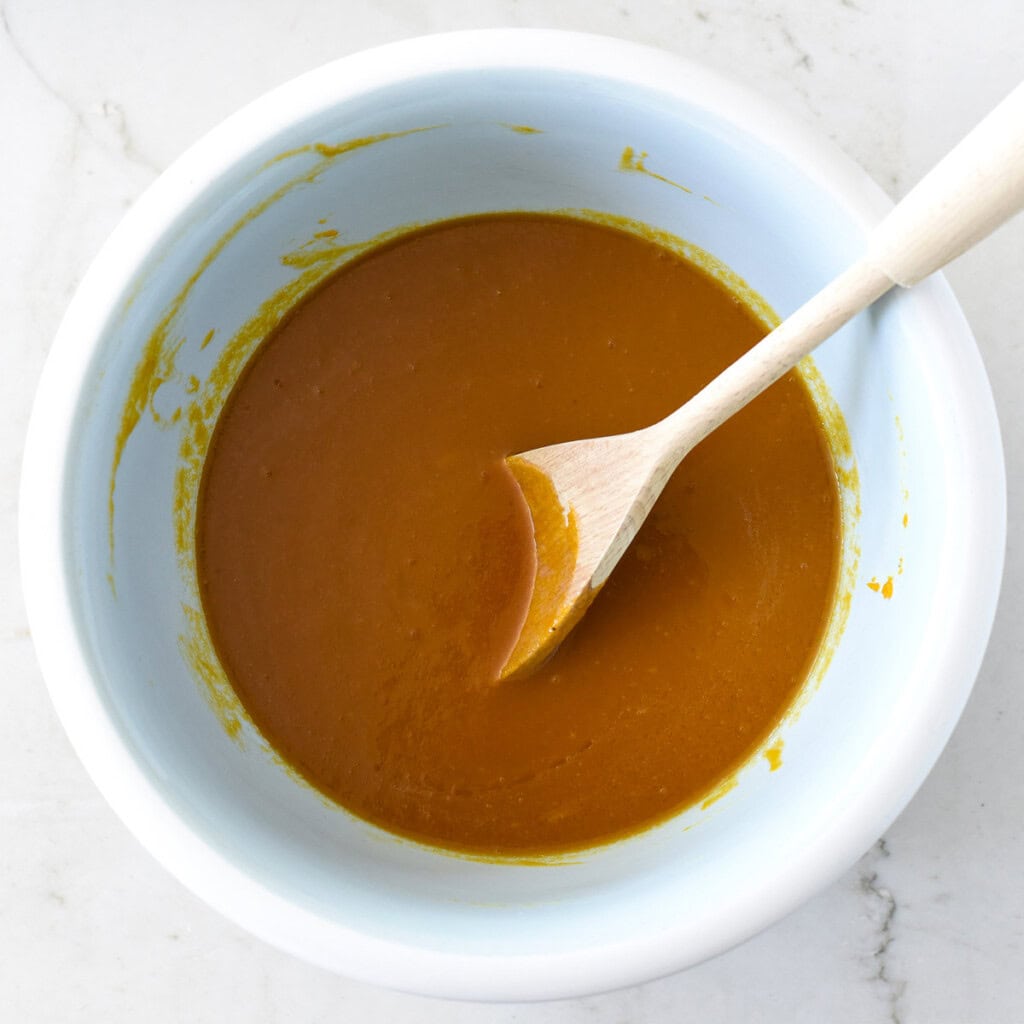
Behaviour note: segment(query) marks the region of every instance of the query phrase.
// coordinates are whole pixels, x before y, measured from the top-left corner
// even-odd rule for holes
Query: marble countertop
[[[425,32],[488,26],[556,27],[600,32],[656,45],[716,67],[772,97],[854,157],[896,197],[1024,75],[1024,6],[1000,0],[620,0],[601,4],[588,0],[134,0],[8,0],[0,5],[0,506],[0,1004],[4,1021],[39,1022],[425,1021],[612,1024],[667,1021],[889,1024],[1020,1021],[1024,1005],[1024,693],[1018,661],[1024,654],[1024,555],[1020,543],[1024,475],[1024,217],[948,271],[989,369],[1002,424],[1009,480],[1009,544],[1003,591],[992,640],[971,701],[935,771],[893,827],[844,877],[775,927],[733,951],[682,974],[613,994],[554,1004],[492,1006],[431,1001],[370,988],[304,965],[252,938],[202,904],[159,867],[109,811],[72,752],[47,698],[32,648],[17,575],[16,496],[22,444],[34,386],[62,312],[94,254],[128,205],[189,143],[247,100],[309,68],[367,46]]]

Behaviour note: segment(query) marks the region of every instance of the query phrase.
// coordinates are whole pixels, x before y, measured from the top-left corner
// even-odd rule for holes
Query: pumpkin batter
[[[447,222],[409,234],[350,263],[295,308],[252,358],[220,416],[205,465],[197,518],[197,555],[204,610],[222,665],[250,716],[275,749],[312,784],[354,813],[394,832],[445,847],[496,855],[536,854],[585,847],[637,831],[697,801],[745,760],[785,714],[815,656],[834,599],[840,547],[839,497],[830,451],[808,392],[796,373],[784,378],[687,456],[599,598],[553,658],[525,679],[495,682],[526,611],[534,565],[530,518],[502,459],[555,441],[635,430],[665,416],[764,334],[764,327],[735,295],[683,258],[625,231],[556,215],[504,214]]]

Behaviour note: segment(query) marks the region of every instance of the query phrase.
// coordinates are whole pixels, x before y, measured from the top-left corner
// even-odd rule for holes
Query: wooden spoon
[[[1024,206],[1024,87],[1022,83],[890,212],[871,234],[865,257],[840,275],[674,413],[650,427],[627,434],[556,444],[509,457],[505,462],[521,488],[532,517],[537,553],[537,574],[521,633],[501,673],[503,680],[524,673],[548,657],[584,613],[644,521],[665,484],[684,456],[711,432],[785,374],[824,340],[895,285],[910,287],[974,245]]]

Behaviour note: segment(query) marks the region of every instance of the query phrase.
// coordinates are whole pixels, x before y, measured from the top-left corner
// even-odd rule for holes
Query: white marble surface
[[[306,69],[362,47],[416,34],[462,27],[529,26],[592,30],[652,43],[719,68],[767,93],[845,149],[896,196],[1024,74],[1024,7],[1009,0],[482,0],[50,0],[7,0],[0,7],[0,617],[0,1016],[10,1022],[272,1022],[282,1021],[627,1022],[929,1022],[1015,1022],[1024,1019],[1024,700],[1018,659],[1024,654],[1024,558],[1020,544],[1024,472],[1024,218],[949,271],[988,364],[1003,426],[1009,477],[1010,538],[1004,591],[990,648],[972,700],[935,772],[883,840],[833,886],[764,935],[689,972],[626,991],[560,1004],[490,1006],[429,1001],[365,987],[313,969],[259,943],[200,904],[142,850],[103,803],[68,746],[46,695],[33,653],[17,579],[16,494],[22,440],[35,382],[61,314],[91,258],[129,203],[184,147],[242,103]]]

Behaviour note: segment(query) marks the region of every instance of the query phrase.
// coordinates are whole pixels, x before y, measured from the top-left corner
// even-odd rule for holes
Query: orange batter
[[[779,721],[814,659],[834,597],[839,555],[839,498],[830,452],[810,397],[796,374],[778,383],[688,456],[597,601],[552,659],[525,679],[495,683],[528,602],[533,564],[529,515],[502,461],[507,455],[561,440],[618,433],[647,425],[673,410],[765,332],[741,301],[696,267],[648,241],[611,228],[557,216],[507,214],[452,221],[410,234],[349,264],[300,304],[255,354],[220,417],[205,466],[198,511],[197,553],[204,610],[223,666],[252,719],[281,755],[318,788],[353,812],[394,832],[447,847],[492,854],[553,852],[592,845],[638,830],[693,803],[742,762]]]

